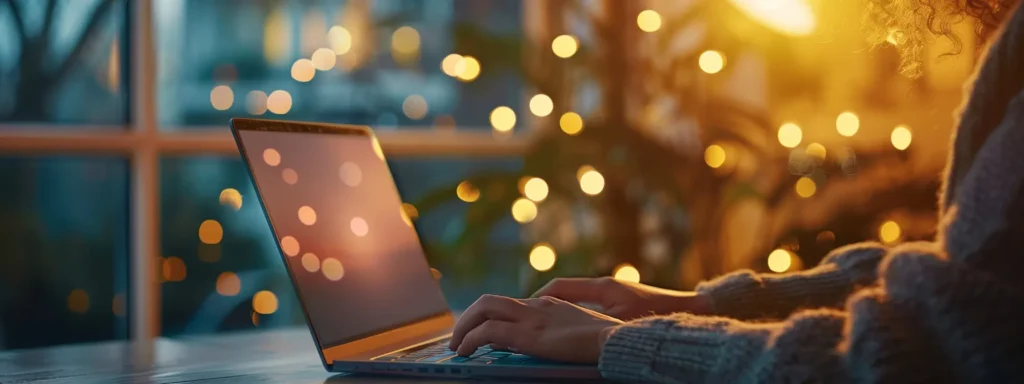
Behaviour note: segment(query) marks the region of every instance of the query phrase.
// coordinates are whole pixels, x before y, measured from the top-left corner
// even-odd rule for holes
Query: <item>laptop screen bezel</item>
[[[356,355],[365,350],[372,350],[378,348],[373,336],[400,335],[407,339],[417,339],[421,336],[432,337],[436,334],[447,332],[455,322],[451,310],[447,309],[383,329],[354,336],[327,346],[321,343],[316,330],[311,320],[293,270],[287,266],[287,261],[278,239],[279,235],[272,219],[268,213],[265,202],[241,137],[240,132],[245,131],[280,132],[315,134],[350,135],[367,137],[376,141],[376,137],[370,128],[366,126],[244,118],[232,118],[229,123],[233,137],[254,189],[261,208],[273,234],[278,254],[285,266],[308,327],[321,359],[326,369],[330,370],[333,361],[348,355]],[[395,337],[384,337],[385,341],[395,341]],[[422,245],[418,231],[416,231],[417,241]],[[333,353],[328,352],[334,348],[342,353]],[[351,343],[353,348],[343,348]]]

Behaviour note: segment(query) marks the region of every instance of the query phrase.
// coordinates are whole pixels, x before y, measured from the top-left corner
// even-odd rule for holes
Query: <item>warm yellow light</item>
[[[457,77],[460,81],[467,82],[472,81],[478,77],[481,71],[481,66],[478,60],[471,56],[463,56],[456,65],[455,72],[457,73]]]
[[[826,149],[822,144],[818,143],[811,143],[806,147],[805,153],[810,156],[817,158],[821,160],[825,159],[827,153]]]
[[[356,236],[361,237],[365,237],[368,233],[369,229],[368,224],[364,218],[358,217],[354,217],[350,222],[350,229]]]
[[[83,289],[73,289],[70,293],[67,299],[67,305],[69,310],[76,313],[83,313],[87,312],[90,306],[90,300],[88,295]]]
[[[627,282],[638,283],[640,282],[640,274],[638,270],[633,266],[627,263],[617,266],[614,270],[613,275],[614,279]]]
[[[574,36],[568,35],[559,35],[552,42],[552,50],[557,57],[564,58],[568,58],[573,56],[578,51],[579,45],[578,41]]]
[[[328,48],[319,48],[312,54],[311,61],[315,69],[322,71],[326,71],[334,68],[337,58],[336,53],[332,50]]]
[[[533,221],[536,217],[538,212],[536,204],[532,201],[526,198],[520,198],[515,200],[512,206],[511,210],[514,220],[520,223],[527,223]]]
[[[161,268],[164,281],[173,282],[179,282],[185,279],[187,272],[186,265],[182,259],[178,257],[168,257],[163,259]]]
[[[897,222],[889,220],[883,223],[879,228],[879,236],[880,240],[884,243],[889,244],[893,243],[899,240],[901,235],[901,228]]]
[[[336,25],[330,28],[327,35],[330,48],[336,55],[342,55],[348,52],[352,46],[352,37],[350,32],[344,27]]]
[[[409,203],[402,203],[400,210],[400,214],[404,222],[409,226],[413,226],[413,220],[418,219],[419,215],[417,208],[413,205]]]
[[[531,251],[529,255],[529,264],[536,270],[542,272],[550,270],[555,264],[557,256],[550,244],[542,243],[536,245]]]
[[[210,100],[214,109],[219,110],[227,110],[232,106],[234,98],[233,92],[230,87],[224,85],[220,85],[213,88],[210,94]]]
[[[319,271],[321,263],[319,259],[315,254],[311,253],[305,253],[301,258],[301,263],[304,269],[312,273]]]
[[[563,132],[571,136],[575,136],[581,133],[584,127],[583,119],[580,115],[574,112],[565,112],[559,120],[559,126]]]
[[[246,98],[246,110],[253,115],[261,115],[267,112],[267,94],[262,91],[255,90],[249,92]]]
[[[548,184],[543,179],[534,177],[529,179],[523,186],[524,195],[529,199],[536,202],[541,202],[548,196],[549,190]]]
[[[859,118],[855,113],[847,111],[839,114],[836,120],[836,128],[839,134],[846,137],[852,137],[858,132],[860,124]]]
[[[530,99],[529,105],[531,112],[535,115],[539,117],[544,117],[549,115],[553,110],[553,103],[552,99],[548,96],[544,94],[537,94]]]
[[[322,272],[326,278],[332,281],[337,281],[343,278],[345,271],[343,266],[341,262],[336,259],[332,258],[327,258],[322,262],[321,269]]]
[[[372,137],[372,143],[374,151],[378,158],[383,161],[385,160],[384,154],[381,146],[379,141],[375,135],[373,136]]]
[[[460,63],[463,61],[463,56],[458,54],[453,53],[448,55],[442,60],[441,64],[441,68],[444,73],[449,76],[454,77],[459,77],[460,71],[465,69],[464,67],[465,65]]]
[[[407,56],[417,54],[420,48],[421,40],[419,32],[415,29],[409,26],[402,26],[395,31],[392,36],[391,46],[393,51],[398,54]]]
[[[240,291],[240,280],[236,273],[230,272],[223,272],[217,277],[216,284],[216,290],[220,295],[229,297],[237,295]]]
[[[912,134],[909,127],[902,125],[895,127],[891,134],[891,142],[894,147],[899,150],[906,150],[910,146],[912,139]]]
[[[465,202],[469,202],[469,203],[477,201],[480,197],[480,193],[479,189],[466,180],[457,185],[456,192],[459,199]]]
[[[238,211],[242,206],[242,196],[239,191],[233,188],[226,188],[220,193],[219,198],[219,203],[222,205],[230,206],[233,210]]]
[[[603,175],[596,170],[590,169],[579,174],[578,178],[581,189],[585,194],[593,196],[602,192],[605,185],[605,181]]]
[[[292,257],[297,255],[300,251],[300,246],[298,242],[294,237],[290,236],[283,236],[280,241],[280,245],[282,250],[287,256]]]
[[[769,254],[767,261],[768,266],[771,271],[778,273],[786,272],[792,265],[792,256],[790,252],[782,249],[776,249]]]
[[[810,34],[816,28],[816,20],[811,8],[806,0],[731,0],[731,2],[748,16],[772,29],[784,34],[798,36]]]
[[[298,181],[299,176],[295,170],[290,168],[286,168],[282,170],[282,178],[285,183],[291,185],[295,185]]]
[[[887,42],[893,45],[898,45],[902,44],[906,42],[907,38],[905,33],[896,29],[892,29],[889,33],[886,38]]]
[[[510,108],[506,106],[500,106],[493,110],[490,115],[490,122],[494,130],[500,132],[508,132],[512,130],[516,122],[516,116],[514,111]]]
[[[292,108],[292,98],[289,92],[282,90],[273,91],[268,97],[267,106],[269,111],[275,114],[285,114]]]
[[[278,151],[272,148],[267,148],[263,153],[262,157],[266,164],[273,167],[279,165],[281,161],[281,157]]]
[[[308,206],[303,206],[298,209],[297,215],[298,214],[299,221],[308,226],[315,224],[317,217],[316,213],[314,209]]]
[[[794,148],[799,145],[802,140],[802,131],[799,126],[791,122],[787,122],[780,126],[778,133],[778,139],[781,145],[788,148]]]
[[[218,244],[222,240],[223,234],[223,229],[220,223],[215,220],[205,220],[200,225],[198,233],[200,241],[206,244]]]
[[[265,290],[257,292],[253,297],[252,303],[254,312],[264,315],[274,314],[278,308],[278,300],[275,294]]]
[[[422,96],[413,94],[407,97],[404,101],[402,107],[404,114],[411,119],[415,120],[419,120],[423,118],[427,115],[429,109],[426,101]]]
[[[721,146],[713,144],[707,147],[704,154],[705,161],[708,166],[712,168],[718,168],[722,166],[725,162],[726,158],[726,152]]]
[[[801,197],[806,198],[813,196],[816,192],[816,183],[811,179],[807,177],[802,177],[795,183],[795,190],[797,194]]]
[[[637,17],[637,24],[642,31],[647,32],[654,32],[661,28],[662,22],[660,14],[653,10],[648,9],[639,13]]]
[[[709,74],[714,74],[720,72],[725,66],[725,56],[720,52],[712,50],[709,50],[704,52],[699,56],[698,63],[701,70]]]
[[[310,82],[314,77],[316,69],[312,60],[303,58],[300,58],[294,62],[291,68],[291,75],[294,80],[301,82]]]

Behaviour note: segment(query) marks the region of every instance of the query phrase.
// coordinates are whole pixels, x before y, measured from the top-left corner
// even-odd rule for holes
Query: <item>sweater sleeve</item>
[[[861,243],[838,248],[830,253],[819,265],[809,270],[782,275],[768,274],[757,274],[748,270],[735,272],[698,285],[697,292],[708,297],[716,315],[739,319],[785,318],[798,308],[839,308],[850,294],[860,287],[870,285],[876,280],[876,270],[887,249],[876,243]]]

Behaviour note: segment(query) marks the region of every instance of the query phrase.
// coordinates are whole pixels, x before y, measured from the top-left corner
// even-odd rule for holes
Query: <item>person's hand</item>
[[[554,279],[538,291],[534,296],[549,296],[576,303],[591,303],[601,306],[605,314],[624,320],[628,320],[641,317],[679,312],[685,312],[702,315],[713,314],[708,299],[693,292],[682,292],[659,288],[637,283],[619,281],[609,277],[601,278],[562,278]]]
[[[468,356],[478,348],[487,345],[497,349],[503,349],[536,357],[558,361],[578,363],[596,363],[600,355],[604,330],[622,323],[620,320],[586,309],[556,298],[548,297],[517,299],[485,294],[467,309],[456,324],[449,347],[461,356]]]

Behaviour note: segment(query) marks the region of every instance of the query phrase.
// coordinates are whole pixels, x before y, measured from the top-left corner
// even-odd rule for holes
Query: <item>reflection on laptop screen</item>
[[[314,331],[322,348],[327,348],[446,312],[448,306],[430,272],[415,231],[402,209],[400,199],[386,164],[370,136],[358,134],[252,131],[243,130],[238,132],[264,205],[282,249],[287,266],[293,274],[299,298],[303,302]]]

